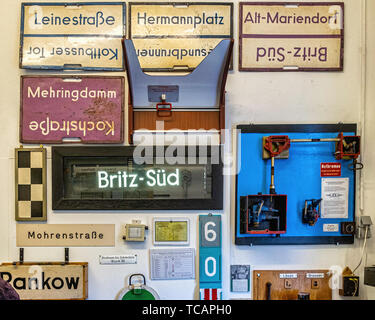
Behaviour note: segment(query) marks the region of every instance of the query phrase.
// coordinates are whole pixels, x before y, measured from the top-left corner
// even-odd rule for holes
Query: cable
[[[365,246],[366,246],[367,234],[368,230],[368,226],[366,226],[364,241],[363,247],[362,250],[361,258],[359,263],[357,267],[353,270],[353,275],[358,268],[359,268],[362,263],[363,258],[364,254]]]

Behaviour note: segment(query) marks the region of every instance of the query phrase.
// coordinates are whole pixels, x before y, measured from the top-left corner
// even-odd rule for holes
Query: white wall
[[[227,94],[227,128],[240,123],[320,123],[355,122],[359,124],[365,141],[363,149],[365,168],[358,181],[357,214],[371,215],[375,223],[375,215],[372,211],[372,197],[375,187],[375,151],[371,140],[375,133],[375,126],[371,126],[374,113],[372,106],[375,100],[375,92],[371,89],[375,84],[375,65],[372,57],[375,50],[375,2],[371,0],[345,0],[345,49],[344,72],[302,73],[254,73],[238,72],[238,0],[234,0],[234,71],[229,74],[226,88]],[[171,216],[175,214],[191,217],[191,247],[197,247],[197,212],[168,213],[158,212],[123,213],[119,212],[91,213],[67,213],[51,212],[51,171],[50,146],[48,149],[48,223],[111,223],[116,224],[116,246],[112,248],[71,248],[71,261],[89,261],[89,299],[113,299],[124,285],[128,275],[135,272],[142,272],[149,278],[148,261],[148,250],[152,245],[150,232],[146,243],[130,245],[121,240],[124,224],[136,218],[150,225],[153,216]],[[15,241],[14,200],[14,148],[18,146],[20,75],[29,73],[18,68],[20,16],[20,0],[1,0],[0,5],[0,28],[2,44],[0,54],[1,77],[0,82],[0,146],[2,151],[0,157],[0,261],[13,261],[19,259]],[[223,276],[224,298],[250,298],[251,294],[235,294],[229,292],[229,264],[250,264],[253,268],[309,268],[328,268],[334,265],[355,267],[359,260],[361,242],[356,241],[355,245],[331,246],[283,246],[239,247],[233,245],[233,200],[234,182],[229,178],[225,178],[223,221]],[[193,280],[178,281],[147,281],[157,291],[162,299],[197,299],[197,282]],[[63,257],[63,248],[25,248],[25,261],[61,261]],[[117,254],[138,253],[138,265],[104,266],[98,264],[98,254]],[[361,299],[375,299],[375,288],[361,286]],[[375,264],[374,237],[368,241],[368,264]],[[367,39],[367,59],[362,55],[365,51],[365,35]],[[227,139],[227,149],[231,149],[231,141]]]

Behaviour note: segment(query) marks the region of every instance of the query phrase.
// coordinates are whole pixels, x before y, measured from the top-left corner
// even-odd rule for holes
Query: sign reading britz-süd
[[[82,300],[87,299],[87,275],[88,263],[72,263],[64,264],[56,262],[49,263],[43,262],[41,263],[25,263],[13,265],[12,263],[4,263],[0,265],[0,277],[11,285],[16,290],[19,295],[21,300]]]
[[[30,69],[71,69],[117,71],[122,71],[124,68],[121,39],[125,36],[125,2],[109,2],[83,3],[23,3],[21,7],[21,28],[20,67]]]
[[[83,143],[123,143],[124,111],[124,77],[101,77],[89,76],[73,77],[65,76],[61,77],[51,76],[21,76],[21,83],[20,141],[24,143],[61,143],[65,141],[69,142],[73,137]]]
[[[218,3],[197,2],[191,3],[149,2],[138,3],[134,2],[129,4],[129,25],[130,27],[129,36],[133,40],[142,70],[167,70],[169,71],[178,70],[182,67],[190,69],[194,69],[214,48],[222,39],[232,38],[233,32],[232,19],[233,3],[218,2]]]
[[[262,3],[242,2],[240,4],[239,67],[239,71],[343,71],[344,15],[344,4],[340,2],[313,3],[281,2]]]

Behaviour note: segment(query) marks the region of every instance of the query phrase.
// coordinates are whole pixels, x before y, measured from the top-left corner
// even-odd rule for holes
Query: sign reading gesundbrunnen
[[[209,54],[222,39],[232,38],[233,32],[232,21],[233,3],[218,2],[214,3],[201,3],[197,2],[191,3],[170,3],[166,2],[152,3],[135,3],[129,3],[129,36],[133,41],[142,69],[146,71],[155,71],[159,70],[170,71],[179,70],[183,68],[192,70]]]
[[[123,143],[124,111],[124,77],[116,77],[82,76],[78,77],[66,76],[61,77],[53,76],[22,76],[21,82],[20,141],[24,143],[56,143],[69,142],[73,139],[77,139],[83,143]]]
[[[22,3],[21,11],[20,67],[28,69],[70,69],[116,71],[124,71],[124,66],[121,40],[125,35],[125,2],[49,3],[35,2],[37,3]]]
[[[12,263],[4,263],[0,265],[0,277],[11,285],[16,290],[19,295],[21,300],[82,300],[87,299],[87,275],[88,263],[72,263],[64,264],[56,262],[54,263],[25,263],[13,265]]]
[[[315,3],[279,2],[256,2],[240,2],[239,59],[239,71],[343,71],[344,8],[344,4],[340,2]]]

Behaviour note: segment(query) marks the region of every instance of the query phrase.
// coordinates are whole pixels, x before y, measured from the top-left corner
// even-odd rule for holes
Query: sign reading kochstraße
[[[83,300],[87,298],[87,274],[88,264],[79,262],[66,264],[58,263],[51,263],[44,262],[40,263],[25,263],[19,264],[5,263],[0,265],[0,277],[11,285],[16,290],[19,295],[21,300]]]
[[[103,224],[99,225],[91,224],[79,224],[75,225],[61,224],[17,224],[16,229],[18,247],[51,247],[55,246],[70,247],[75,246],[88,247],[92,246],[97,247],[111,247],[115,245],[115,224]]]
[[[125,3],[121,2],[53,3],[23,3],[21,7],[21,34],[20,57],[20,67],[30,69],[71,69],[117,71],[124,70],[121,38],[125,36]]]
[[[130,2],[129,7],[129,37],[133,40],[142,70],[165,70],[169,71],[178,70],[182,68],[193,69],[209,54],[222,39],[232,38],[233,32],[232,21],[233,3],[219,2],[215,3],[197,2],[172,3],[168,2]]]
[[[240,40],[239,71],[343,71],[344,7],[344,3],[340,2],[311,2],[307,3],[287,2],[240,2]]]
[[[77,77],[66,76],[62,77],[52,76],[22,76],[21,83],[20,141],[24,143],[60,143],[67,139],[77,139],[83,143],[123,143],[124,111],[124,77],[81,76]]]

